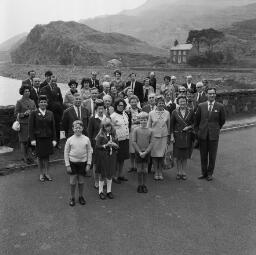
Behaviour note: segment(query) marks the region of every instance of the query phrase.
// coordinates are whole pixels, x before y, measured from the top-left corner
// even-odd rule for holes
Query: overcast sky
[[[0,43],[15,35],[25,32],[29,32],[36,24],[45,24],[55,20],[62,20],[67,21],[72,20],[76,21],[100,15],[110,14],[114,14],[126,9],[132,9],[138,7],[147,1],[145,0],[0,0]]]

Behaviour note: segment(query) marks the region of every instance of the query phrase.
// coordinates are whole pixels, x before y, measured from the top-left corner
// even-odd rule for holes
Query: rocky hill
[[[14,63],[39,64],[97,65],[104,65],[109,60],[115,58],[120,59],[124,65],[151,65],[158,61],[161,61],[168,53],[161,49],[152,46],[133,37],[117,33],[106,33],[100,32],[85,25],[73,21],[69,22],[58,21],[43,25],[37,25],[31,30],[26,39],[19,47],[11,52],[11,58]]]
[[[95,29],[105,32],[117,32],[127,34],[149,43],[158,47],[169,48],[175,39],[181,42],[185,41],[190,30],[208,28],[212,27],[218,29],[220,29],[231,26],[232,23],[254,18],[255,18],[256,8],[255,0],[236,1],[226,0],[218,0],[214,1],[206,0],[198,0],[188,1],[182,0],[178,1],[170,0],[163,0],[159,1],[155,0],[148,0],[144,5],[132,10],[125,11],[117,15],[112,15],[101,17],[97,17],[93,19],[81,20],[81,22]]]

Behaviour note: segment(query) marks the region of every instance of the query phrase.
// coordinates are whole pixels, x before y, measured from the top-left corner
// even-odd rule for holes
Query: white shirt
[[[189,85],[187,82],[187,88],[190,89],[191,87],[191,82]]]
[[[101,120],[102,121],[106,119],[106,115],[104,113],[102,117],[100,116],[96,113],[95,116],[95,118],[97,118]]]
[[[43,109],[38,108],[40,112],[44,117],[46,113],[46,110],[41,110]]]
[[[136,80],[134,81],[135,82],[131,81],[131,87],[133,91],[134,91]]]
[[[210,111],[210,104],[212,105],[212,110],[213,108],[215,103],[215,99],[213,102],[212,100],[211,104],[210,101],[206,101],[208,102],[208,111]]]

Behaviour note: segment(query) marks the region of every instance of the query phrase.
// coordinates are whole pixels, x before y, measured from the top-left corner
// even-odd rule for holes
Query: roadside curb
[[[11,166],[3,168],[0,168],[0,176],[3,176],[8,175],[12,173],[22,171],[26,169],[31,169],[29,168],[37,167],[37,164],[26,165],[24,164],[17,164],[13,163],[15,164],[11,164]],[[221,133],[224,133],[248,128],[256,126],[256,122],[250,122],[252,123],[238,124],[234,125],[225,127],[222,129],[221,128]],[[50,163],[52,165],[64,162],[64,159],[54,159],[56,160],[51,160]]]

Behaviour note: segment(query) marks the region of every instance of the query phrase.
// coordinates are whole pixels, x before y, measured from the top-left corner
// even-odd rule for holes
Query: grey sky
[[[114,14],[126,9],[136,8],[146,2],[146,0],[0,0],[0,43],[19,33],[28,32],[37,24],[45,24],[55,20],[62,20],[66,21],[70,20],[79,21],[77,20],[108,14]]]

